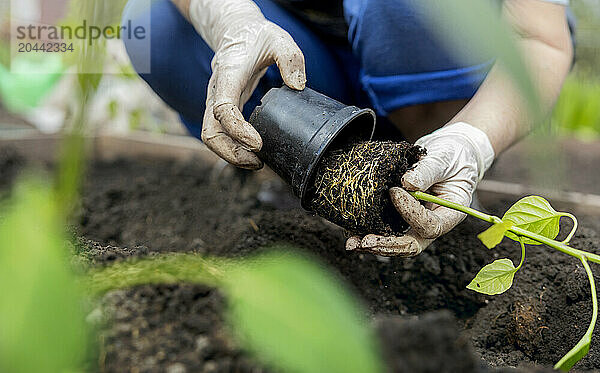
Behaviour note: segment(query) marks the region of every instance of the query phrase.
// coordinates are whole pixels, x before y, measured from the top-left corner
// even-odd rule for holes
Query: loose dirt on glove
[[[347,229],[353,234],[362,235],[371,234],[392,235],[406,232],[409,226],[400,216],[391,202],[388,191],[392,187],[401,185],[401,178],[426,152],[423,148],[404,142],[380,141],[369,141],[353,144],[325,155],[316,172],[314,188],[311,192],[309,207],[320,216]]]

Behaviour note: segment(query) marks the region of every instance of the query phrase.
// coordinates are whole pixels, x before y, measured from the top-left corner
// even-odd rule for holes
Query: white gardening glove
[[[407,172],[402,179],[403,189],[397,187],[390,190],[391,199],[401,216],[411,227],[405,235],[398,237],[388,237],[369,235],[363,238],[355,237],[348,239],[346,246],[347,250],[357,250],[366,251],[385,256],[413,256],[419,254],[436,238],[450,231],[465,218],[465,214],[430,203],[424,206],[406,191],[428,192],[441,198],[467,206],[471,204],[473,193],[477,185],[493,162],[495,155],[492,145],[484,132],[466,123],[455,123],[444,127],[418,140],[416,144],[426,148],[427,153],[412,170]]]
[[[270,65],[277,63],[285,84],[293,89],[304,90],[306,82],[304,56],[290,35],[280,27],[266,20],[256,4],[249,0],[191,0],[189,12],[191,22],[202,37],[215,53],[212,63],[213,73],[209,82],[202,134],[202,140],[213,151],[227,161],[239,167],[250,169],[258,169],[262,167],[262,163],[254,153],[261,149],[262,141],[258,132],[242,117],[241,110]]]

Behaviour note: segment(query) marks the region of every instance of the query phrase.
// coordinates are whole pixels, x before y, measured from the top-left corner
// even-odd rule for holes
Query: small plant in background
[[[489,295],[496,295],[507,291],[512,285],[514,276],[521,267],[525,259],[525,244],[536,245],[544,244],[563,253],[574,257],[580,260],[587,274],[590,284],[593,308],[591,321],[585,334],[573,348],[556,363],[555,368],[567,371],[588,353],[594,328],[596,323],[598,311],[597,297],[594,278],[588,260],[600,264],[600,255],[572,248],[568,244],[575,233],[578,225],[576,217],[569,213],[555,211],[547,200],[538,196],[529,196],[520,200],[507,210],[502,218],[486,214],[468,207],[453,203],[422,192],[413,192],[412,195],[419,200],[433,203],[462,212],[474,217],[493,224],[490,228],[477,236],[487,248],[491,249],[495,247],[506,237],[519,243],[521,247],[521,260],[516,268],[509,258],[500,259],[483,267],[467,287],[472,290]],[[555,241],[560,231],[560,221],[563,216],[573,220],[573,228],[563,241]]]
[[[555,107],[552,117],[552,122],[560,131],[560,133],[572,135],[580,139],[588,141],[596,139],[600,137],[600,80],[590,73],[578,72],[568,77],[565,82],[559,99]]]

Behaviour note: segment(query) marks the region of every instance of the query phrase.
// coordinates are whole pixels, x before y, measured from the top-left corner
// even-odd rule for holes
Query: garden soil
[[[590,292],[584,271],[577,261],[545,247],[529,246],[524,266],[516,276],[513,288],[503,295],[491,297],[477,294],[464,288],[481,267],[497,258],[509,257],[518,262],[519,247],[508,240],[492,251],[485,249],[475,237],[487,225],[470,218],[414,259],[381,258],[368,254],[344,251],[344,230],[302,210],[285,185],[273,178],[222,167],[206,167],[200,160],[183,163],[151,160],[95,163],[88,174],[82,205],[73,224],[79,238],[81,259],[95,266],[167,252],[193,252],[217,256],[242,257],[262,251],[271,244],[284,243],[291,244],[321,261],[338,273],[361,299],[379,334],[390,372],[469,372],[512,371],[508,367],[530,372],[551,371],[551,366],[574,345],[585,331],[591,315]],[[239,349],[223,321],[225,299],[217,290],[200,285],[178,284],[174,285],[143,286],[107,293],[87,319],[99,325],[101,332],[99,370],[111,372],[259,372],[267,370]],[[580,216],[581,227],[572,242],[574,247],[599,252],[599,218]],[[600,368],[600,339],[597,332],[589,354],[576,367],[584,372]],[[21,163],[11,152],[0,152],[0,180],[7,180]],[[514,201],[497,201],[485,207],[498,215]]]

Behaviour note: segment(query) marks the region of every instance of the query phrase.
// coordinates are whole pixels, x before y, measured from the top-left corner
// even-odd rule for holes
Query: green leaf
[[[485,231],[481,233],[477,236],[485,246],[489,249],[496,247],[503,239],[508,229],[514,225],[511,221],[503,221],[502,223],[498,223],[494,224],[489,228]]]
[[[383,368],[374,337],[364,316],[364,311],[338,280],[320,267],[302,257],[280,254],[270,254],[250,263],[243,262],[233,268],[224,277],[226,291],[230,302],[230,319],[234,328],[240,335],[240,340],[246,348],[256,354],[258,358],[282,371],[305,372],[382,372]]]
[[[54,196],[49,187],[31,179],[17,185],[13,199],[1,210],[0,236],[0,316],[0,372],[68,372],[83,371],[82,366],[88,346],[88,333],[82,308],[82,298],[74,276],[69,267],[69,252],[66,245],[67,240],[63,230],[63,219],[56,206]]]
[[[560,228],[560,220],[563,214],[554,210],[548,201],[541,197],[537,196],[528,196],[520,200],[516,203],[506,212],[502,218],[505,221],[511,221],[515,227],[518,227],[554,240],[558,236]],[[522,239],[524,244],[540,245],[540,243],[529,238],[523,237]],[[511,232],[507,232],[506,236],[513,240],[518,241],[518,237]]]
[[[483,267],[467,287],[468,289],[489,295],[495,295],[500,294],[508,290],[512,285],[514,276],[517,270],[510,259],[505,258],[494,261],[494,262]]]

